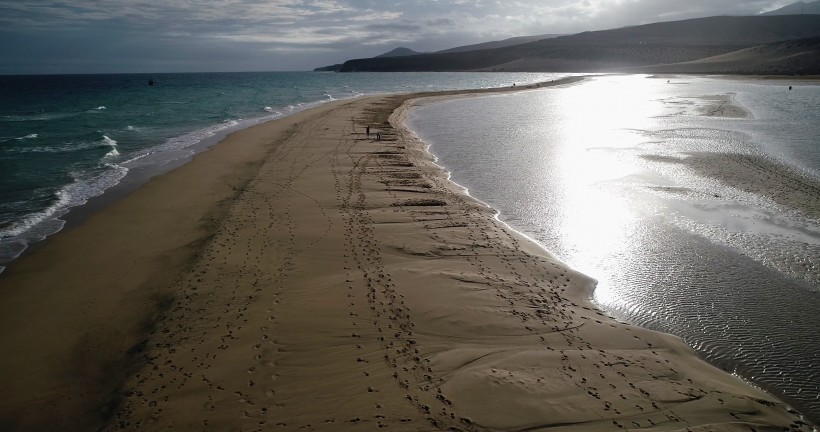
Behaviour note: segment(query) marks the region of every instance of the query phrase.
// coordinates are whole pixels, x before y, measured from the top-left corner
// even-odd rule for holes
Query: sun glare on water
[[[638,214],[634,197],[624,196],[625,189],[617,186],[640,174],[642,170],[622,155],[631,155],[644,138],[634,131],[651,128],[655,122],[654,118],[663,114],[663,106],[652,86],[645,77],[617,77],[617,81],[607,78],[598,79],[594,82],[565,92],[557,92],[555,103],[561,119],[556,142],[561,143],[558,152],[558,175],[563,204],[558,222],[565,249],[568,261],[579,270],[598,278],[597,300],[610,304],[617,302],[604,279],[609,272],[600,270],[599,266],[606,258],[627,252]]]

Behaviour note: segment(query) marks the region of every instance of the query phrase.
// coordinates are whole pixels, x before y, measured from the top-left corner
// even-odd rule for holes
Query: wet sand
[[[779,204],[796,209],[809,217],[816,219],[820,218],[820,183],[807,175],[788,168],[774,161],[759,156],[736,154],[708,153],[692,153],[678,162],[690,167],[705,175],[719,180],[745,191],[768,197]]]
[[[409,430],[684,430],[811,430],[798,416],[773,397],[705,363],[675,337],[619,323],[594,308],[588,300],[595,281],[572,270],[495,219],[493,211],[462,192],[433,161],[424,144],[402,127],[415,96],[402,95],[341,101],[235,133],[188,164],[158,178],[77,226],[53,237],[44,247],[12,264],[0,278],[0,347],[0,430]]]

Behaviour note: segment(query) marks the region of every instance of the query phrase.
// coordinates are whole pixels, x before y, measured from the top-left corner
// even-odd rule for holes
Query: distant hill
[[[510,38],[499,41],[494,41],[476,44],[457,47],[439,51],[435,53],[450,53],[474,51],[486,49],[490,49],[501,48],[518,45],[561,36],[560,34],[546,34],[542,35],[528,36]]]
[[[562,36],[557,34],[547,34],[543,35],[516,37],[498,41],[493,41],[470,45],[456,47],[436,52],[437,53],[443,53],[464,52],[513,46],[554,37]],[[400,47],[380,55],[373,58],[397,57],[426,54],[404,47]],[[314,71],[328,71],[339,72],[342,68],[342,64],[334,64],[336,65],[315,68]]]
[[[730,53],[688,62],[626,69],[622,72],[657,73],[734,74],[779,75],[820,75],[820,37],[804,39],[760,45]]]
[[[343,64],[341,71],[469,71],[473,70],[498,71],[596,72],[631,67],[688,62],[729,53],[754,46],[790,40],[820,37],[820,15],[802,15],[776,16],[712,17],[650,24],[603,31],[587,32],[501,48],[476,51],[428,54],[402,57],[349,60]]]
[[[403,47],[398,47],[386,53],[384,53],[373,58],[379,58],[396,57],[416,55],[423,54],[423,53],[415,51],[411,49]],[[317,72],[337,72],[341,71],[343,64],[335,64],[334,65],[315,68],[314,71]]]
[[[386,53],[377,56],[374,58],[398,57],[416,55],[423,54],[423,53],[415,51],[411,49],[403,47],[398,47]]]
[[[803,1],[780,8],[779,9],[761,14],[765,16],[780,15],[816,14],[820,14],[820,1],[808,2],[801,2]]]
[[[343,65],[341,64],[334,64],[334,65],[322,67],[318,67],[313,70],[316,72],[337,72],[341,71]]]

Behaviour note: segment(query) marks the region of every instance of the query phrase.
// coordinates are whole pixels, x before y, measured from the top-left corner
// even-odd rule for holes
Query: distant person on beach
[[[366,128],[366,134],[369,139],[370,133],[370,127],[369,124]]]
[[[790,84],[789,88],[790,92],[792,90],[792,86]]]
[[[379,131],[378,133],[377,131],[376,136],[377,141],[380,141],[381,139],[381,135]]]

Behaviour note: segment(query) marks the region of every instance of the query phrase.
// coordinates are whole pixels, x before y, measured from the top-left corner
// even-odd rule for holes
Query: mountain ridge
[[[497,41],[492,41],[456,47],[448,49],[437,51],[435,53],[440,54],[447,53],[464,52],[488,49],[501,48],[518,45],[556,37],[565,36],[561,34],[542,34],[544,35],[525,36],[515,37]]]
[[[810,14],[820,14],[820,0],[812,2],[806,2],[802,1],[788,5],[778,9],[760,14],[765,16],[780,15]]]
[[[398,47],[390,51],[382,54],[373,58],[399,57],[403,56],[420,55],[425,53],[415,51],[409,48],[403,47]]]
[[[426,54],[403,57],[348,60],[340,70],[344,72],[361,71],[520,71],[543,72],[595,72],[632,67],[680,63],[721,55],[763,44],[816,37],[820,37],[820,15],[769,15],[771,16],[710,17],[633,26],[609,30],[585,32],[507,47],[464,52]]]
[[[720,55],[687,62],[624,69],[619,72],[641,73],[723,74],[782,75],[786,74],[809,75],[820,75],[820,37],[815,37],[760,45]]]
[[[398,57],[402,56],[432,54],[445,53],[464,52],[495,48],[500,48],[512,46],[549,38],[563,36],[560,34],[545,34],[543,35],[525,36],[515,37],[497,41],[491,41],[474,44],[455,47],[430,53],[420,52],[404,47],[398,47],[388,52],[378,55],[372,58]],[[339,72],[343,64],[339,63],[333,65],[315,68],[314,71],[328,71]]]

